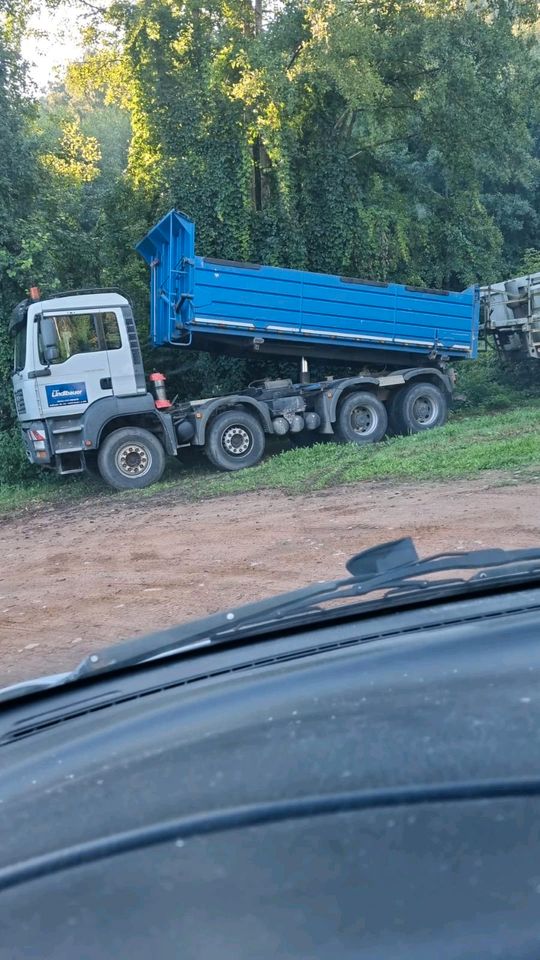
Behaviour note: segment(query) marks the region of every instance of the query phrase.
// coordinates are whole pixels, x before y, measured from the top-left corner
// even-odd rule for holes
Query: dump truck
[[[241,357],[296,358],[299,372],[295,379],[262,379],[233,394],[171,402],[167,395],[164,375],[156,371],[146,374],[132,306],[118,289],[90,289],[42,295],[36,287],[13,311],[9,327],[14,340],[14,401],[29,462],[63,475],[97,471],[108,484],[118,489],[145,487],[162,477],[167,455],[176,456],[189,447],[199,448],[218,469],[232,471],[258,464],[270,436],[288,437],[297,442],[335,437],[339,441],[367,444],[381,440],[388,433],[416,433],[445,424],[451,402],[457,361],[477,357],[480,330],[491,331],[501,351],[540,356],[540,276],[456,292],[219,259],[195,254],[195,222],[177,210],[171,210],[136,247],[150,268],[150,342],[177,351],[207,351]],[[323,379],[310,382],[310,359],[324,360],[328,370]],[[344,363],[348,365],[348,376],[337,375]]]

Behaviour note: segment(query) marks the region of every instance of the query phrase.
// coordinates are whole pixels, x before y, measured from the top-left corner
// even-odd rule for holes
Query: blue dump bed
[[[151,267],[151,341],[157,346],[165,343],[238,355],[255,350],[279,355],[333,358],[352,363],[357,361],[382,363],[389,366],[406,366],[446,357],[455,359],[476,357],[479,319],[479,293],[475,286],[458,293],[224,260],[195,255],[195,225],[189,218],[172,209],[136,247]]]

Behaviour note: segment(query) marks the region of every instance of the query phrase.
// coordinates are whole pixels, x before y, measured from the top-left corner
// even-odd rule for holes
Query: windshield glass
[[[535,812],[537,727],[540,723],[540,177],[540,0],[0,0],[0,902],[21,948],[0,947],[0,960],[439,960],[536,960],[540,869],[521,810]],[[491,830],[476,780],[505,815]],[[381,837],[394,857],[391,897],[379,866],[386,863]],[[437,791],[453,805],[464,835],[450,829]],[[514,921],[518,935],[514,952],[498,934]],[[503,872],[516,825],[517,868]],[[468,941],[456,889],[475,921]],[[326,861],[316,841],[330,819]],[[265,861],[279,834],[285,856]],[[240,877],[234,855],[254,868]],[[421,923],[413,937],[409,899]],[[534,927],[520,926],[520,903]],[[291,863],[303,882],[290,886]],[[504,873],[510,897],[495,883]]]
[[[0,534],[5,563],[0,572],[0,686],[70,669],[99,650],[319,583],[342,579],[348,558],[379,545],[411,536],[420,557],[498,547],[505,550],[540,547],[540,5],[534,0],[177,0],[10,1],[18,10],[31,7],[30,39],[38,24],[41,66],[10,48],[8,69],[2,70],[2,14],[0,20]],[[325,614],[346,603],[359,608],[390,601],[383,585],[368,594],[318,598]],[[413,588],[405,584],[396,599],[407,604]],[[72,43],[61,38],[68,12]]]
[[[24,369],[26,360],[26,344],[27,326],[25,324],[18,327],[16,330],[14,338],[14,371],[18,372]]]

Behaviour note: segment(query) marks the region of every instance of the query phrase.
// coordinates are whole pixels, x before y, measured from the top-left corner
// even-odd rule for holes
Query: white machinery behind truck
[[[29,461],[63,475],[98,469],[105,482],[119,489],[147,486],[160,478],[167,457],[190,445],[204,449],[211,462],[222,470],[236,470],[261,461],[267,436],[328,437],[361,444],[380,441],[388,431],[414,433],[445,423],[453,389],[452,361],[476,356],[479,324],[504,354],[540,358],[540,274],[458,294],[194,257],[194,227],[188,219],[173,211],[148,234],[140,246],[152,269],[151,339],[157,346],[167,342],[174,349],[214,349],[239,355],[328,356],[329,360],[357,362],[362,369],[357,376],[296,383],[287,380],[258,382],[237,394],[171,404],[166,396],[163,375],[154,373],[147,380],[130,302],[117,289],[67,292],[42,299],[38,291],[15,308],[10,324],[15,346],[13,384],[15,404]]]
[[[507,357],[520,356],[532,359],[540,359],[540,272],[527,276],[522,276],[480,288],[482,309],[481,314],[481,328],[485,334],[492,336],[499,351]]]

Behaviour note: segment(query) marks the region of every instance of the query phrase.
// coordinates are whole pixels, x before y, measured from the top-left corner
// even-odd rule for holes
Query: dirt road
[[[483,546],[531,546],[540,544],[540,489],[536,483],[517,483],[505,475],[487,474],[483,479],[442,484],[409,485],[365,484],[295,497],[266,492],[194,503],[178,502],[171,492],[141,500],[90,501],[67,507],[46,507],[11,518],[0,518],[0,685],[73,666],[90,651],[117,640],[172,625],[178,621],[343,573],[346,557],[367,547],[405,535],[413,535],[422,554]]]

